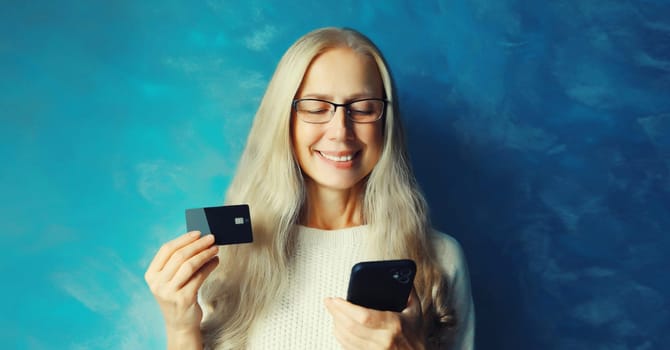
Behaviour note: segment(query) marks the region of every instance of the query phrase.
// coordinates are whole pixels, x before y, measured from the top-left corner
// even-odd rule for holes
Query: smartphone
[[[416,272],[416,265],[413,260],[405,259],[399,260],[387,260],[360,262],[356,264],[352,267],[348,289],[347,296],[348,301],[361,306],[382,311],[392,311],[399,312],[406,308],[410,292],[413,287],[413,283]]]

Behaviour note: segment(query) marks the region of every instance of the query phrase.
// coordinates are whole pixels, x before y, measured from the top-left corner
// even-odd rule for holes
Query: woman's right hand
[[[203,314],[200,306],[197,301],[197,294],[200,287],[208,276],[218,264],[218,246],[214,245],[214,238],[211,234],[200,237],[200,232],[192,231],[164,244],[157,253],[153,259],[145,274],[145,279],[158,303],[163,315],[166,325],[168,337],[188,334],[199,333]]]

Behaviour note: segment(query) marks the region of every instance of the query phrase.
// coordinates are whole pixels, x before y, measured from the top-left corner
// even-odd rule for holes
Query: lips
[[[320,151],[317,151],[320,155],[329,160],[337,162],[347,162],[352,160],[359,153],[357,152],[346,152],[328,153]]]
[[[351,169],[361,154],[361,150],[354,151],[330,152],[315,150],[315,152],[322,160],[338,169]]]

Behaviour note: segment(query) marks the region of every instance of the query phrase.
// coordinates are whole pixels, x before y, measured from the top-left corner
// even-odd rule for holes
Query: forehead
[[[312,61],[305,74],[299,93],[299,97],[318,97],[342,100],[360,97],[382,97],[383,86],[381,76],[377,64],[373,58],[348,48],[333,48],[319,55]]]

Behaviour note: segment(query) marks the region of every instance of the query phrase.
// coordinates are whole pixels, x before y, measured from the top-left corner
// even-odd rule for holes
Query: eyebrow
[[[363,92],[361,93],[357,93],[346,96],[343,100],[344,102],[358,99],[369,98],[379,98],[373,94],[369,92]],[[303,98],[310,98],[326,100],[334,102],[334,96],[325,94],[313,93],[308,93],[310,94],[305,94],[297,98],[305,99]]]

